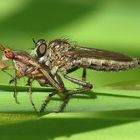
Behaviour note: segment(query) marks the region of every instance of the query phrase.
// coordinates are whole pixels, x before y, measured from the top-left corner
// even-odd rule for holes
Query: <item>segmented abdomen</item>
[[[94,59],[92,58],[82,58],[79,60],[77,60],[73,63],[80,65],[80,67],[84,67],[92,69],[99,71],[114,71],[127,70],[131,68],[134,68],[138,66],[139,64],[139,60],[137,59],[133,59],[130,61],[124,62],[126,61],[122,61],[108,60]]]

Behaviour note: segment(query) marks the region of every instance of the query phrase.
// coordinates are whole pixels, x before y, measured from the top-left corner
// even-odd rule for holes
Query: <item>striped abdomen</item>
[[[133,61],[126,61],[128,62],[123,61],[107,60],[99,59],[85,58],[81,58],[80,62],[80,66],[83,67],[89,68],[92,69],[99,71],[114,71],[127,70],[131,68],[134,68],[138,66],[139,65],[139,61],[136,59],[131,60]]]

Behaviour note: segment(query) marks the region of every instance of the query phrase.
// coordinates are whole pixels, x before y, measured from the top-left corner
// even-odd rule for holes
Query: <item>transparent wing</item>
[[[127,61],[125,62],[129,61],[133,61],[133,58],[129,56],[123,54],[110,51],[96,49],[92,48],[77,47],[72,49],[71,48],[70,53],[76,54],[80,57],[90,58],[101,59],[109,60],[122,61]]]

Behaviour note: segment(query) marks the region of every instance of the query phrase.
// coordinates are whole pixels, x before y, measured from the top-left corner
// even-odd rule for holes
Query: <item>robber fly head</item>
[[[14,59],[15,57],[14,53],[9,49],[4,47],[1,45],[0,46],[0,50],[4,52],[6,57],[6,58],[10,59]]]
[[[40,39],[36,42],[33,38],[33,41],[35,45],[34,55],[38,57],[39,58],[45,55],[45,54],[47,50],[47,44],[45,40],[44,39]]]

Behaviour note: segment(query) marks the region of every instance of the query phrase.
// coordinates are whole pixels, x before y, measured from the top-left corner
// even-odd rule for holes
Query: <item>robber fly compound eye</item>
[[[45,40],[44,39],[40,39],[36,42],[35,42],[34,38],[33,41],[35,44],[36,54],[38,57],[39,58],[45,55],[47,49],[47,45]]]

